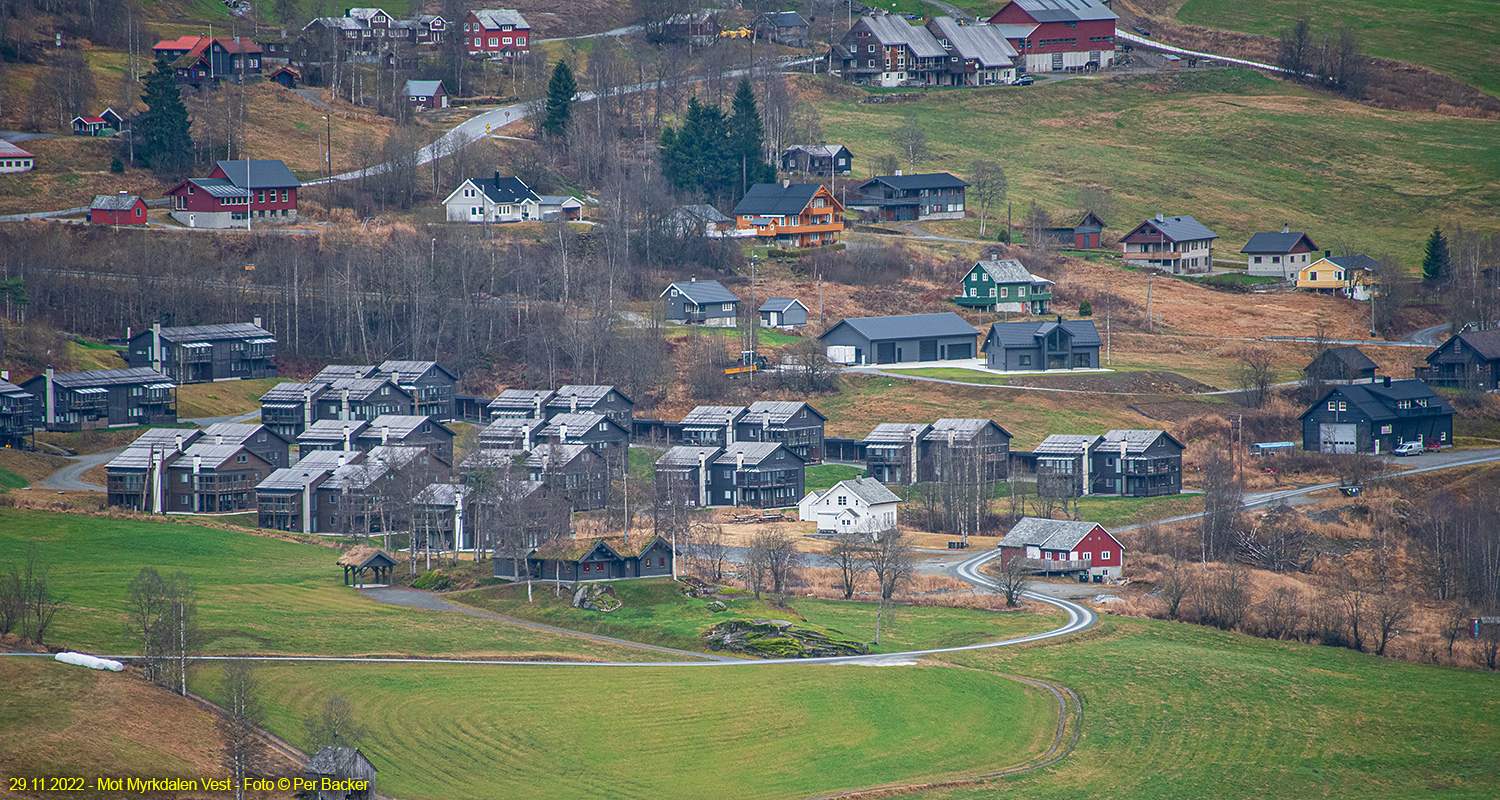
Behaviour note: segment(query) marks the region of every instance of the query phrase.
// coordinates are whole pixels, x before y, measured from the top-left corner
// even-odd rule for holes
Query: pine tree
[[[1426,243],[1422,266],[1424,278],[1430,281],[1438,281],[1448,276],[1451,257],[1446,238],[1439,228],[1435,227]]]
[[[164,59],[159,59],[153,72],[146,76],[145,93],[141,96],[148,109],[139,117],[133,133],[139,137],[135,150],[137,158],[153,170],[166,173],[177,173],[187,166],[192,155],[191,123],[172,70]]]
[[[549,84],[546,103],[546,113],[542,128],[544,133],[549,136],[560,136],[566,131],[570,118],[572,101],[577,89],[576,79],[571,69],[565,61],[559,61],[554,68]]]

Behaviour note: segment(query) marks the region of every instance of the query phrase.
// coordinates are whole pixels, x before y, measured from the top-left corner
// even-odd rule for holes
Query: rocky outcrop
[[[841,633],[832,629],[823,630],[800,626],[785,620],[763,619],[736,619],[720,623],[709,629],[705,635],[706,644],[713,651],[727,650],[733,652],[772,658],[808,658],[859,655],[869,653],[868,645],[846,637]]]
[[[613,587],[607,584],[586,583],[580,585],[574,595],[572,603],[573,607],[591,611],[610,612],[622,608],[622,603],[618,598]]]

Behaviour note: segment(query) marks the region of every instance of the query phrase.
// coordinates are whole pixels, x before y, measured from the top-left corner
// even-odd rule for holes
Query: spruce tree
[[[164,59],[157,59],[155,70],[145,78],[145,93],[141,96],[148,109],[140,115],[133,134],[139,138],[135,151],[138,159],[155,171],[167,173],[178,173],[187,166],[192,156],[191,123],[172,70]]]
[[[570,119],[571,107],[577,88],[576,80],[571,69],[565,61],[559,61],[554,68],[549,84],[546,103],[546,113],[542,128],[544,133],[549,136],[560,136],[565,132]]]
[[[763,127],[756,100],[749,79],[742,77],[732,102],[731,114],[728,121],[730,141],[729,156],[732,163],[728,165],[735,178],[730,183],[735,197],[742,196],[744,188],[759,183],[766,183],[775,181],[775,170],[763,159]]]
[[[1436,226],[1426,243],[1422,266],[1424,279],[1431,281],[1437,281],[1447,277],[1451,260],[1449,248],[1444,235]]]

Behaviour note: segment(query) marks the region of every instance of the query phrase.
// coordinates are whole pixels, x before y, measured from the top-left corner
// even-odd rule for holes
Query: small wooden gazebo
[[[361,545],[353,548],[338,559],[337,564],[344,568],[344,585],[362,587],[366,585],[364,577],[366,570],[374,570],[374,584],[389,585],[392,569],[398,564],[395,559],[381,550],[373,547]]]

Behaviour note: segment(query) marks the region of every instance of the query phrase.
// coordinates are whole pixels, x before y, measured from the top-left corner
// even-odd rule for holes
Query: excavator
[[[757,354],[751,350],[742,351],[741,356],[735,364],[724,369],[725,375],[734,378],[742,375],[765,370],[769,364],[766,357]]]

